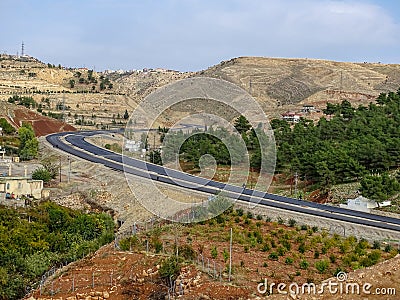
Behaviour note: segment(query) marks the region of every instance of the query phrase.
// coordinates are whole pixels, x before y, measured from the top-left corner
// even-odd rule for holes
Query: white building
[[[379,204],[376,201],[360,196],[354,199],[349,199],[347,200],[347,204],[340,204],[340,207],[359,211],[368,212],[368,213],[373,209],[380,207],[389,206],[391,205],[391,201],[385,201]]]
[[[142,142],[141,141],[127,140],[125,141],[125,145],[124,147],[126,151],[132,152],[136,152],[140,150],[141,150],[142,146]]]
[[[283,114],[282,113],[282,118],[288,122],[291,122],[296,123],[300,121],[301,115],[295,112],[288,112]]]

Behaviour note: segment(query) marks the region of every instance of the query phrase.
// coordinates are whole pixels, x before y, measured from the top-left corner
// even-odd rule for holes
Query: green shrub
[[[262,250],[264,252],[266,252],[270,250],[270,247],[268,243],[267,242],[263,245]]]
[[[239,208],[240,209],[236,209],[236,212],[238,216],[243,216],[243,209]]]
[[[284,220],[279,216],[277,220],[278,224],[282,225],[283,223],[284,225]]]
[[[294,227],[296,224],[296,220],[292,219],[289,219],[289,225],[290,227]]]
[[[308,226],[304,224],[302,224],[300,228],[302,229],[300,230],[308,230]]]
[[[218,255],[218,252],[216,246],[214,246],[211,250],[211,255],[213,259],[216,259]]]
[[[229,258],[229,253],[225,248],[223,251],[223,257],[225,264]]]
[[[329,262],[326,260],[319,260],[321,261],[317,261],[315,264],[316,269],[322,274],[323,273],[325,273],[329,266]]]
[[[314,253],[314,259],[318,259],[320,255],[320,252],[317,250],[315,250]]]
[[[159,271],[160,277],[166,281],[169,286],[169,280],[175,281],[175,280],[180,273],[180,264],[178,260],[175,256],[171,256],[163,261],[161,264]]]
[[[306,250],[305,244],[303,243],[301,243],[298,248],[298,251],[302,254],[304,254]]]
[[[285,264],[289,265],[293,264],[293,260],[294,262],[293,258],[287,257],[285,260]]]
[[[304,260],[300,261],[299,267],[302,269],[308,269],[309,265],[309,264],[306,260],[302,259]]]
[[[336,261],[336,256],[333,254],[332,253],[329,257],[329,259],[331,263],[335,263]]]
[[[257,215],[257,220],[262,220],[262,216],[261,215]]]
[[[279,256],[283,256],[286,252],[285,248],[281,247],[278,247],[277,252],[277,253]]]
[[[132,247],[134,247],[138,245],[138,240],[137,236],[130,236],[130,237],[120,240],[119,243],[120,249],[123,251],[130,251]]]
[[[373,247],[371,248],[376,249],[380,249],[381,247],[381,245],[379,241],[374,241],[373,243]]]
[[[188,244],[185,244],[178,247],[178,249],[179,256],[180,256],[186,259],[191,260],[195,259],[196,257],[196,253],[192,246]]]
[[[276,252],[273,252],[269,254],[268,258],[271,260],[278,260],[279,256]]]

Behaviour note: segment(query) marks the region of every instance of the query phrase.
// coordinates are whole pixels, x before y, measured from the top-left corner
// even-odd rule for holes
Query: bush
[[[288,256],[285,260],[285,264],[289,265],[293,264],[293,260],[294,262],[293,258],[289,257]]]
[[[304,224],[302,225],[301,226],[301,230],[308,230],[308,226]]]
[[[279,216],[277,220],[278,224],[282,225],[283,223],[284,225],[284,220],[280,217]]]
[[[180,272],[180,264],[178,260],[175,256],[173,256],[164,260],[161,264],[159,271],[160,277],[166,281],[168,285],[170,284],[170,280],[173,281],[179,276]]]
[[[299,246],[298,251],[302,254],[304,254],[306,250],[305,244],[303,243],[302,242]]]
[[[303,269],[308,269],[309,265],[309,264],[306,260],[302,260],[299,265],[300,268]]]
[[[278,260],[279,256],[276,252],[273,252],[269,254],[268,258],[271,260]]]
[[[384,251],[388,253],[389,252],[392,250],[392,246],[389,244],[387,244],[384,249]]]
[[[249,219],[253,219],[253,213],[249,211],[247,213],[247,218]]]
[[[280,256],[282,256],[286,253],[285,248],[281,247],[280,246],[277,250],[277,254]]]
[[[321,253],[317,250],[315,250],[314,255],[314,259],[318,259],[320,254]]]
[[[196,258],[196,253],[193,248],[189,245],[187,244],[185,244],[178,247],[178,249],[179,256],[180,256],[186,259],[192,260]]]
[[[331,263],[335,263],[336,261],[336,256],[333,254],[332,253],[329,257]]]
[[[381,245],[379,241],[374,241],[373,243],[373,247],[371,248],[376,249],[380,249],[381,247]]]
[[[374,265],[378,262],[381,257],[381,254],[379,250],[374,250],[365,257],[361,260],[361,265],[365,267],[369,267]]]
[[[0,118],[0,127],[1,127],[4,134],[11,134],[15,132],[15,131],[14,127],[9,124],[5,118]]]
[[[229,253],[225,248],[223,251],[223,258],[225,263],[226,263],[229,257]]]
[[[44,180],[42,181],[46,183],[48,182],[52,179],[52,175],[48,170],[43,167],[35,170],[32,174],[32,179],[37,180]]]
[[[292,219],[289,219],[289,225],[290,227],[294,227],[296,223],[296,220]]]
[[[329,266],[329,262],[325,260],[320,260],[322,261],[317,261],[315,264],[316,269],[322,274],[323,273],[325,273]]]
[[[266,217],[266,222],[271,222],[271,218],[270,217]]]
[[[163,249],[163,243],[159,240],[157,239],[153,241],[153,245],[156,253],[160,253]]]
[[[262,248],[262,251],[265,252],[266,252],[270,250],[270,247],[268,243],[265,243]]]
[[[262,216],[261,215],[257,215],[257,220],[262,220]]]
[[[243,209],[239,208],[240,209],[236,209],[236,212],[238,216],[243,216]]]
[[[218,255],[218,252],[216,246],[214,246],[211,250],[211,255],[213,259],[216,259]]]
[[[121,250],[124,251],[130,251],[132,247],[139,245],[138,244],[138,240],[137,236],[133,236],[120,240],[119,245]]]

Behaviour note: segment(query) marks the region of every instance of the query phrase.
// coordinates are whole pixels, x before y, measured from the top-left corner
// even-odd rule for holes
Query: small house
[[[354,199],[349,199],[347,200],[347,204],[341,204],[340,207],[359,211],[368,212],[368,213],[373,209],[380,207],[389,206],[391,205],[391,201],[385,201],[379,204],[374,200],[369,199],[362,196],[360,196]]]
[[[283,121],[284,120],[288,122],[295,123],[296,123],[300,121],[301,115],[295,112],[289,112],[282,114]]]
[[[42,197],[43,184],[43,180],[34,180],[27,177],[15,177],[7,176],[5,177],[0,177],[0,197],[3,199],[15,199],[20,198],[23,196],[33,197],[39,199]]]

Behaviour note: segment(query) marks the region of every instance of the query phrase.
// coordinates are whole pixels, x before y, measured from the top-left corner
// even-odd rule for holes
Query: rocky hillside
[[[265,110],[269,112],[286,110],[290,108],[300,107],[304,104],[312,104],[318,107],[324,107],[327,101],[335,102],[347,99],[354,103],[368,103],[382,92],[397,90],[400,85],[400,65],[373,63],[351,63],[309,59],[288,59],[253,57],[242,57],[224,61],[204,71],[198,72],[195,76],[208,76],[223,79],[235,83],[247,91],[259,101]]]
[[[206,76],[223,79],[239,85],[257,99],[266,112],[272,117],[279,117],[281,113],[290,110],[298,110],[305,104],[311,104],[319,108],[324,108],[327,102],[338,102],[346,99],[357,105],[366,104],[374,100],[379,93],[396,90],[400,85],[400,65],[373,63],[353,63],[308,59],[290,59],[251,57],[241,57],[222,62],[205,70],[194,73],[160,69],[143,70],[120,74],[118,73],[104,74],[85,69],[68,69],[43,63],[33,58],[22,59],[10,56],[0,55],[0,100],[5,101],[14,94],[33,97],[45,113],[63,114],[67,123],[88,129],[124,126],[125,122],[123,116],[126,109],[130,112],[147,95],[159,87],[187,77]]]

